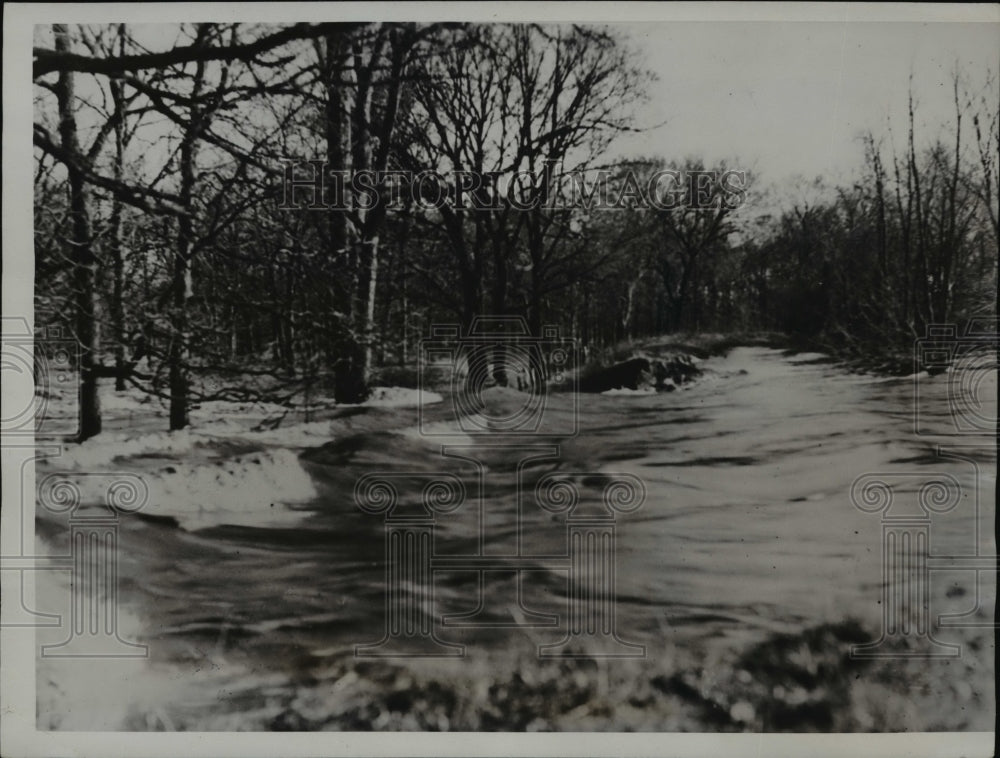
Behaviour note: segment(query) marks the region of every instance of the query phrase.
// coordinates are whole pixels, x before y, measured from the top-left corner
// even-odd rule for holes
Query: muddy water
[[[537,484],[553,474],[575,484],[581,509],[600,506],[602,487],[618,473],[640,478],[647,495],[640,509],[616,516],[616,633],[621,641],[645,647],[644,668],[674,672],[826,623],[857,619],[874,640],[883,626],[882,525],[880,514],[862,511],[849,496],[855,479],[871,473],[894,482],[896,503],[912,506],[925,482],[948,475],[950,510],[930,520],[930,553],[939,556],[991,555],[996,464],[990,437],[955,434],[953,375],[895,379],[850,374],[817,356],[741,347],[704,363],[705,376],[688,390],[650,395],[551,396],[547,410],[563,428],[578,413],[579,434],[558,439],[421,437],[415,413],[374,410],[371,428],[303,454],[318,493],[277,526],[227,526],[224,522],[190,532],[165,519],[132,518],[122,524],[120,547],[122,634],[149,645],[150,659],[139,662],[40,662],[39,723],[58,728],[258,728],[287,706],[289,692],[311,691],[351,665],[355,645],[377,641],[385,634],[386,547],[383,517],[361,511],[354,502],[354,484],[365,474],[408,471],[398,505],[411,507],[417,485],[445,472],[464,484],[467,499],[456,511],[436,517],[434,553],[453,559],[439,562],[429,606],[439,640],[465,646],[465,658],[413,661],[412,666],[448,681],[484,668],[530,670],[536,647],[563,641],[572,609],[567,607],[567,515],[538,507]],[[931,613],[962,615],[959,626],[935,630],[938,640],[962,645],[979,681],[963,716],[944,728],[989,728],[992,718],[990,635],[995,585],[989,572],[937,570],[931,574]],[[58,524],[39,522],[39,537],[49,550],[64,548],[64,531]],[[522,571],[475,571],[474,556],[503,557]],[[494,393],[486,402],[498,415],[521,402],[513,393]],[[453,431],[447,401],[429,411],[435,430]],[[93,678],[118,682],[104,698],[92,698]],[[995,373],[977,391],[978,398],[995,398]],[[915,386],[921,434],[914,430]],[[995,405],[976,409],[981,416],[995,415]],[[695,721],[680,728],[710,728]]]

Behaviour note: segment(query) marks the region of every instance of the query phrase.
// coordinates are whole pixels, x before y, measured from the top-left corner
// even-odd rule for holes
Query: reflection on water
[[[851,619],[872,636],[882,627],[881,520],[851,503],[851,484],[866,473],[927,475],[898,479],[897,498],[915,498],[923,481],[940,471],[955,477],[962,491],[956,508],[931,522],[931,553],[954,556],[993,555],[995,460],[991,439],[953,436],[948,375],[919,378],[922,436],[914,434],[913,380],[851,375],[815,355],[788,356],[767,348],[740,348],[705,362],[706,376],[685,391],[651,395],[582,397],[579,435],[559,441],[558,456],[539,447],[534,460],[518,469],[525,452],[457,436],[446,458],[439,439],[428,441],[409,431],[367,431],[304,455],[318,494],[277,527],[215,525],[191,532],[159,519],[127,518],[121,528],[120,565],[123,631],[150,645],[150,662],[41,662],[39,723],[60,728],[238,728],[272,721],[253,718],[296,694],[299,712],[329,709],[358,690],[358,673],[344,674],[356,645],[380,640],[385,629],[385,535],[382,518],[354,506],[354,482],[376,471],[448,472],[462,479],[469,497],[462,508],[437,520],[435,551],[440,556],[565,555],[566,516],[542,510],[533,499],[534,484],[550,471],[638,475],[648,492],[643,508],[616,520],[618,636],[646,647],[645,671],[683,672],[742,650],[770,651],[775,639],[812,639],[810,629]],[[472,614],[487,626],[438,628],[439,638],[466,645],[466,659],[412,662],[414,669],[446,681],[481,672],[483,663],[530,679],[535,647],[559,642],[565,635],[567,570],[562,563],[538,559],[529,571],[475,572],[461,566],[433,574],[435,615]],[[932,573],[931,602],[933,614],[976,611],[977,574],[969,570]],[[985,682],[992,681],[991,657],[972,658],[968,642],[990,637],[992,630],[940,629],[939,639],[964,644]],[[973,693],[962,725],[990,728],[993,705],[990,689]],[[979,573],[980,625],[992,619],[995,585],[989,571]],[[691,721],[664,718],[639,728],[719,728],[704,714]],[[45,549],[66,549],[61,525],[38,522]],[[681,699],[699,688],[677,672],[659,689]],[[100,701],[89,697],[94,677],[114,682],[129,682]],[[597,500],[604,477],[577,478],[584,501]],[[39,593],[58,605],[61,579],[41,578]],[[565,396],[553,395],[549,410],[566,414],[573,408]],[[303,718],[285,728],[304,728],[322,718]],[[557,618],[559,627],[522,624]],[[738,703],[725,718],[740,724]],[[73,703],[72,713],[46,713]]]

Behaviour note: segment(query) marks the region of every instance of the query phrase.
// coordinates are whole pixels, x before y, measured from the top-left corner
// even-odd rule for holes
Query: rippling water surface
[[[706,374],[688,390],[651,395],[580,397],[578,435],[559,440],[557,454],[539,439],[535,459],[517,470],[524,453],[504,438],[423,438],[416,432],[416,413],[370,409],[372,418],[396,414],[403,429],[380,430],[378,422],[304,455],[318,494],[272,524],[182,529],[167,519],[131,518],[121,526],[122,633],[149,644],[150,661],[107,664],[41,662],[39,671],[53,691],[40,684],[40,721],[64,728],[183,728],[207,723],[238,729],[241,716],[295,686],[307,689],[323,681],[332,661],[350,660],[355,645],[381,639],[385,626],[385,538],[382,517],[363,512],[354,503],[354,482],[378,471],[455,474],[465,485],[468,499],[461,509],[438,518],[435,549],[438,555],[521,555],[531,570],[479,573],[464,569],[435,572],[434,614],[474,614],[482,627],[438,627],[439,638],[466,645],[466,659],[419,662],[445,679],[486,659],[496,668],[530,665],[535,646],[558,642],[566,635],[566,568],[533,556],[565,553],[566,517],[537,507],[533,486],[554,471],[577,483],[583,508],[598,503],[608,474],[634,474],[648,493],[640,510],[617,517],[617,629],[620,639],[645,646],[647,668],[677,670],[787,634],[853,617],[874,634],[882,627],[881,516],[861,511],[850,499],[852,483],[864,474],[896,475],[896,499],[915,502],[921,485],[943,471],[960,484],[955,507],[931,521],[931,552],[940,555],[993,555],[995,459],[990,437],[955,436],[949,400],[953,377],[883,378],[850,374],[819,357],[748,346],[705,362]],[[992,618],[995,585],[988,571],[977,575],[970,571],[934,571],[931,598],[934,613],[963,613],[982,626]],[[991,638],[992,630],[939,629],[939,638],[960,643]],[[963,722],[989,729],[993,704],[988,690],[969,703],[984,714]],[[63,547],[59,526],[39,521],[39,537],[49,550]],[[548,410],[565,421],[574,411],[571,396],[553,395]],[[992,651],[981,649],[976,662],[988,682],[992,674]],[[87,691],[112,681],[117,694],[95,702]],[[918,388],[923,435],[914,433],[914,381]],[[171,463],[119,461],[123,469]],[[62,715],[45,712],[74,702],[78,708]],[[431,410],[445,429],[447,406]],[[499,392],[489,403],[517,402]]]

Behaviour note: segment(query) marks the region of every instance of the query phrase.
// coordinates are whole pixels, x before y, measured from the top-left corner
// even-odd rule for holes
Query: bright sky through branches
[[[917,112],[917,138],[928,141],[943,135],[954,123],[952,76],[957,67],[970,89],[980,92],[992,70],[995,103],[1000,52],[1000,23],[898,23],[828,22],[771,23],[678,22],[627,26],[633,43],[646,56],[646,66],[658,76],[640,120],[647,125],[664,124],[648,132],[625,136],[616,145],[623,155],[703,156],[708,162],[725,158],[757,170],[765,182],[780,182],[798,175],[811,179],[818,175],[832,181],[852,178],[864,155],[859,136],[868,130],[887,137],[890,118],[897,145],[906,137],[907,93],[911,72]]]

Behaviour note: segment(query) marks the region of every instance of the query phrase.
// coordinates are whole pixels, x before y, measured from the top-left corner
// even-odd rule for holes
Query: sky
[[[952,75],[958,65],[971,87],[982,88],[988,71],[1000,69],[1000,23],[961,23],[829,22],[667,23],[623,27],[659,80],[650,86],[650,101],[638,115],[641,124],[655,128],[621,138],[616,147],[624,155],[703,156],[708,162],[724,158],[757,171],[762,180],[783,184],[798,176],[810,180],[819,175],[834,181],[852,177],[864,154],[859,137],[868,130],[887,136],[890,122],[898,145],[906,137],[907,95],[911,73],[916,107],[917,139],[931,139],[954,122]]]

